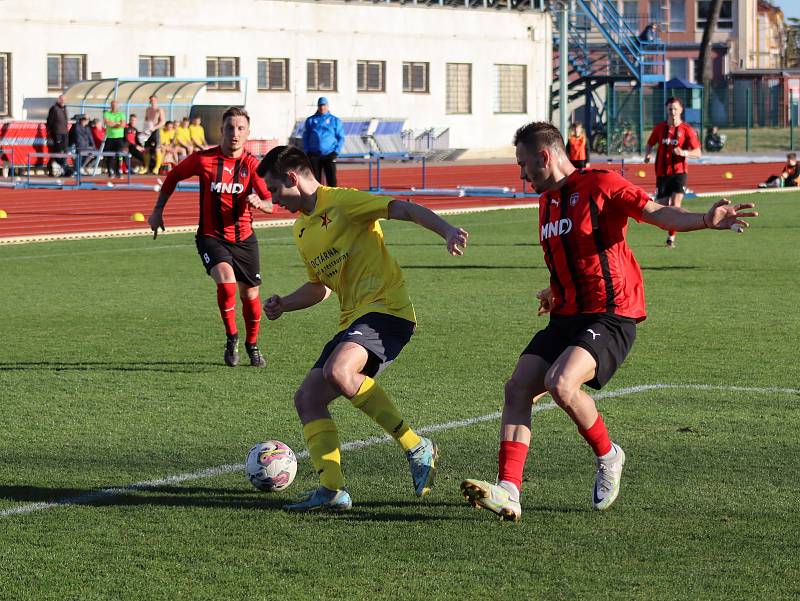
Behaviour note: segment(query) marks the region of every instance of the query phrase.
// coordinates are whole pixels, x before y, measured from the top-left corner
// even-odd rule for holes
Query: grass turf
[[[629,455],[620,499],[609,513],[591,512],[592,455],[560,409],[536,413],[520,524],[502,524],[466,506],[457,488],[463,477],[493,478],[496,470],[497,419],[434,433],[442,452],[437,488],[428,499],[414,499],[405,459],[393,445],[375,445],[344,453],[345,474],[356,505],[347,515],[285,515],[279,506],[317,482],[309,461],[302,461],[296,481],[286,493],[256,493],[237,470],[88,498],[97,491],[242,462],[247,449],[258,440],[277,437],[299,451],[304,446],[292,403],[292,393],[336,327],[336,301],[265,324],[261,342],[270,365],[265,371],[222,366],[223,336],[210,279],[204,276],[190,235],[83,241],[0,247],[3,350],[0,354],[0,511],[84,496],[84,503],[0,517],[0,599],[461,599],[465,598],[792,599],[800,595],[797,504],[800,463],[798,392],[800,386],[798,297],[800,194],[756,195],[762,215],[746,235],[708,231],[679,235],[677,250],[664,249],[664,232],[632,222],[629,238],[644,271],[649,312],[630,356],[598,403],[613,434]],[[450,258],[436,237],[408,223],[385,223],[387,242],[402,264],[419,317],[419,330],[398,361],[380,379],[415,428],[486,415],[502,407],[502,387],[520,351],[545,320],[536,317],[534,293],[548,282],[541,251],[534,243],[534,211],[516,210],[450,217],[472,233],[466,257]],[[287,229],[261,230],[263,295],[290,292],[305,279]],[[332,407],[344,442],[380,434],[372,423],[341,399]],[[677,387],[614,395],[614,391],[656,382]]]

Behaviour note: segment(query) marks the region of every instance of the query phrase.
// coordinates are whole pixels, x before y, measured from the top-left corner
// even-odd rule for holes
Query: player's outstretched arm
[[[153,233],[153,239],[157,238],[159,228],[165,232],[165,228],[163,220],[163,210],[169,198],[169,195],[164,195],[164,192],[160,192],[154,208],[148,218],[148,223]]]
[[[263,308],[266,315],[269,320],[277,320],[283,313],[307,308],[325,300],[330,296],[331,290],[323,284],[318,282],[307,282],[289,295],[282,297],[278,295],[274,295],[268,298],[263,304]]]
[[[157,238],[159,228],[164,232],[163,212],[164,208],[179,182],[195,175],[199,175],[199,170],[201,166],[198,155],[195,154],[188,157],[169,172],[161,188],[156,202],[151,214],[148,218],[148,223],[153,233],[153,239]]]
[[[657,226],[665,230],[674,230],[683,232],[704,229],[731,229],[740,233],[750,226],[743,218],[758,217],[758,212],[748,210],[756,207],[753,203],[744,203],[733,205],[729,199],[720,199],[705,213],[696,213],[688,211],[680,207],[661,205],[649,200],[644,207],[642,217],[643,221]]]
[[[469,236],[468,232],[461,228],[456,228],[427,208],[408,201],[394,200],[388,206],[388,215],[389,219],[409,221],[413,222],[440,235],[446,242],[448,252],[455,257],[463,255]]]

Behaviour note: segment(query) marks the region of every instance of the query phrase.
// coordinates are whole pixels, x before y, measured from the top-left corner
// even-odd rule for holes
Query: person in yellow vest
[[[192,142],[196,150],[200,150],[207,149],[209,146],[206,140],[204,128],[201,123],[201,117],[195,116],[191,121],[189,128]]]
[[[589,147],[587,135],[581,124],[576,122],[571,127],[568,135],[566,147],[568,157],[573,166],[579,169],[590,168],[589,155]]]
[[[195,150],[194,144],[192,143],[191,134],[188,117],[184,117],[175,129],[174,132],[174,144],[177,162],[179,162],[185,158]]]

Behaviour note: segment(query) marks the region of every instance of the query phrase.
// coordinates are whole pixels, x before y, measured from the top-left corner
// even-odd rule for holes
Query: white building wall
[[[86,73],[101,72],[103,77],[137,77],[139,55],[175,56],[175,77],[206,77],[206,56],[239,56],[241,75],[249,78],[245,104],[252,117],[252,137],[286,140],[296,120],[313,113],[317,96],[328,96],[332,113],[342,117],[407,117],[406,128],[450,127],[450,146],[475,149],[507,146],[515,129],[526,121],[547,119],[552,72],[550,18],[546,13],[404,5],[381,5],[269,0],[104,0],[100,2],[78,0],[71,2],[3,2],[3,36],[0,40],[0,52],[11,52],[11,116],[22,119],[24,98],[55,97],[56,93],[47,91],[47,54],[52,53],[87,54]],[[524,64],[527,68],[527,112],[523,114],[493,114],[493,64]],[[446,110],[446,62],[472,63],[472,114],[447,115]],[[257,92],[257,58],[290,58],[291,83],[289,92]],[[337,59],[338,63],[337,92],[306,91],[306,59]],[[356,60],[382,60],[386,62],[386,90],[383,94],[356,92]],[[406,61],[430,62],[430,94],[402,93],[402,63]],[[202,91],[194,101],[198,104],[240,104],[242,93]]]

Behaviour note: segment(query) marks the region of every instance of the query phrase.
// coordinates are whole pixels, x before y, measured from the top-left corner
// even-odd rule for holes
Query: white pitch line
[[[167,485],[222,475],[243,470],[244,464],[228,464],[205,469],[195,472],[169,476],[161,479],[145,481],[119,487],[109,488],[51,502],[32,503],[0,511],[0,517],[28,514],[54,508],[95,502],[123,495],[133,491],[154,489]],[[692,384],[648,384],[597,393],[592,397],[596,400],[615,398],[646,391],[665,389],[706,390],[736,392],[800,394],[800,389],[777,387],[753,387]],[[415,430],[420,433],[428,433],[466,427],[499,419],[502,412],[494,412],[486,415],[427,426]],[[387,444],[393,440],[388,434],[355,441],[343,444],[341,448],[346,451],[357,450],[380,444]],[[555,403],[550,402],[533,406],[533,413],[542,412],[556,407]],[[301,459],[308,457],[308,453],[306,449],[296,455]]]

